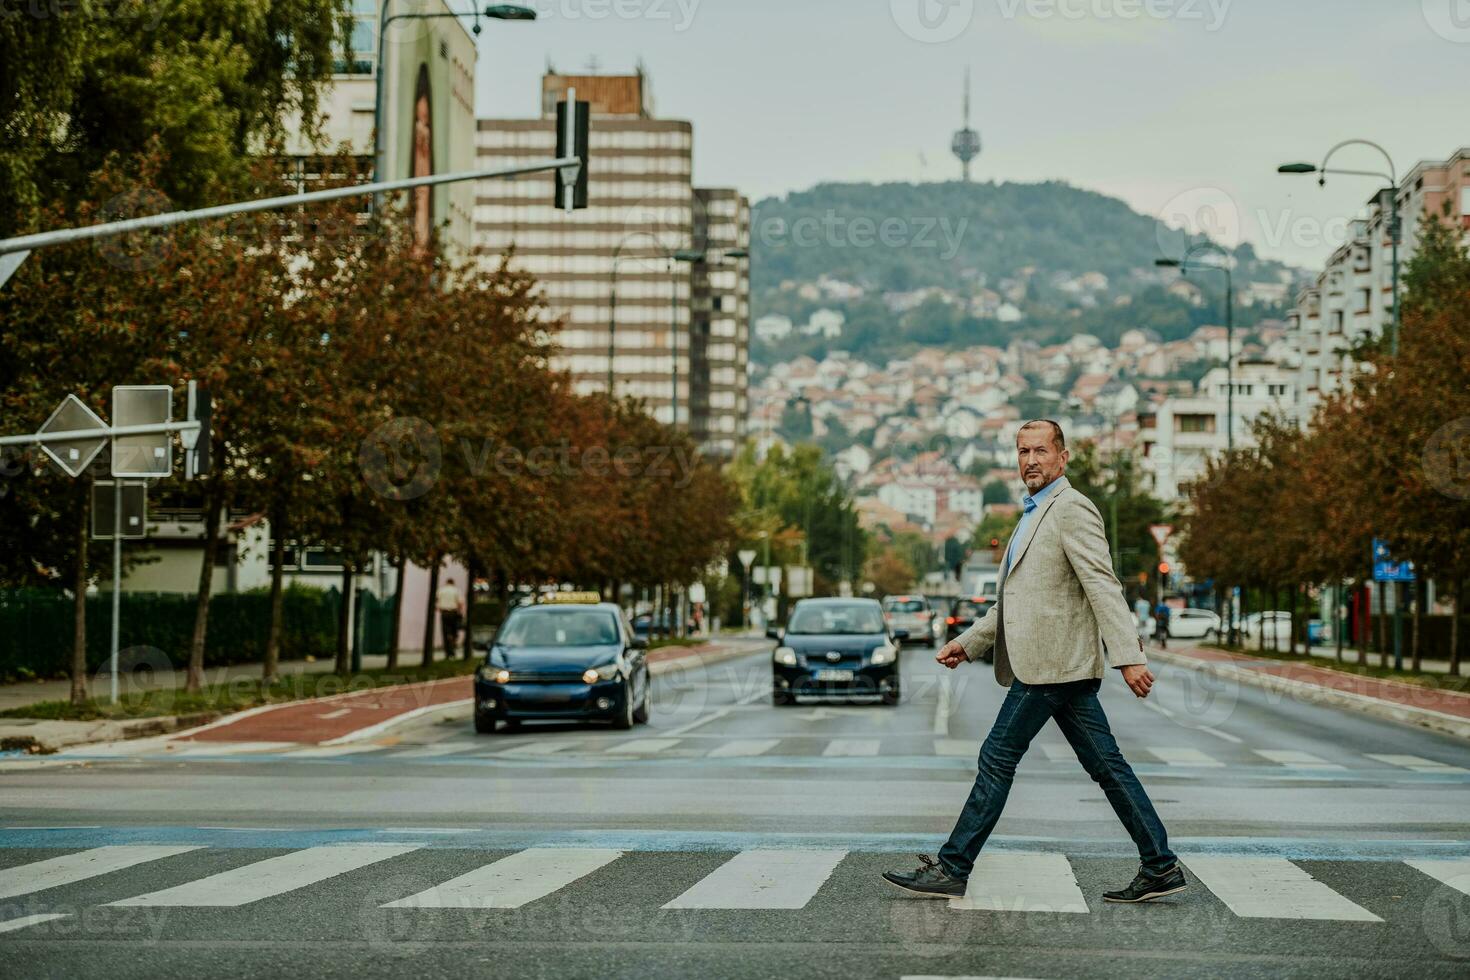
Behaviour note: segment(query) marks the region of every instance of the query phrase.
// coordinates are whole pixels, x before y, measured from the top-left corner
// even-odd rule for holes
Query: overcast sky
[[[1367,137],[1385,145],[1402,173],[1424,158],[1442,159],[1470,140],[1470,0],[528,0],[541,14],[537,23],[488,23],[481,37],[476,111],[483,116],[530,116],[537,111],[540,76],[549,60],[560,71],[626,71],[641,59],[649,72],[657,115],[693,121],[696,183],[739,188],[754,200],[828,181],[932,181],[958,178],[948,141],[960,122],[963,71],[973,72],[972,122],[985,145],[974,167],[975,180],[1030,181],[1054,178],[1123,198],[1139,211],[1209,225],[1223,241],[1250,241],[1264,255],[1311,267],[1319,266],[1376,186],[1370,178],[1336,177],[1321,189],[1314,178],[1277,176],[1274,167],[1286,160],[1317,161],[1338,140]],[[1347,149],[1333,164],[1376,171],[1383,165],[1372,151]]]

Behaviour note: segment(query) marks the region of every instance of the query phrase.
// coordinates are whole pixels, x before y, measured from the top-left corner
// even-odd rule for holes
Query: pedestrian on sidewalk
[[[997,601],[984,617],[939,651],[936,660],[952,670],[994,648],[994,676],[1008,691],[995,722],[980,751],[977,778],[951,834],[935,857],[921,855],[921,865],[914,872],[886,872],[883,878],[906,891],[928,897],[962,897],[977,857],[1001,816],[1020,759],[1046,722],[1054,719],[1087,772],[1098,783],[1138,849],[1143,866],[1128,887],[1103,893],[1108,902],[1139,902],[1181,892],[1187,885],[1162,823],[1142,785],[1119,750],[1097,695],[1108,662],[1138,698],[1147,698],[1153,682],[1131,612],[1113,570],[1103,523],[1095,505],[1063,476],[1069,456],[1061,427],[1052,420],[1031,420],[1017,434],[1018,471],[1027,491],[1023,514],[1004,552]]]
[[[1167,649],[1168,630],[1171,616],[1170,608],[1161,600],[1154,608],[1155,632],[1155,640],[1161,649]]]
[[[465,608],[463,599],[452,578],[447,578],[436,594],[436,607],[440,615],[442,635],[446,659],[452,659],[456,650]]]

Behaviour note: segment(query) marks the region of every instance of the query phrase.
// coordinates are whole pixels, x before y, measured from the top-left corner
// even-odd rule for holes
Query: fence
[[[69,673],[73,638],[73,604],[70,596],[49,589],[0,590],[0,678],[53,677]],[[122,593],[120,648],[150,647],[162,652],[178,668],[187,663],[194,623],[196,600],[193,595],[173,593]],[[263,591],[218,594],[211,597],[205,657],[206,667],[263,661],[269,626],[269,594]],[[291,587],[283,593],[281,659],[327,658],[335,655],[340,592]],[[358,617],[359,637],[363,654],[386,653],[392,643],[392,601],[359,591]],[[86,614],[88,671],[96,671],[109,657],[112,597],[106,592],[88,596]]]

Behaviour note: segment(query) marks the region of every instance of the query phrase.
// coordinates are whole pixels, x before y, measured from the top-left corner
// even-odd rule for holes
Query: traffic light
[[[989,543],[991,548],[998,548],[1000,544],[998,537],[992,537]]]
[[[1161,561],[1158,566],[1158,571],[1161,576],[1167,576],[1170,571],[1170,567],[1169,563],[1165,561]]]
[[[585,209],[588,205],[590,102],[575,100],[575,89],[568,89],[568,100],[557,103],[556,132],[556,158],[577,157],[581,163],[575,180],[571,185],[571,201],[568,205],[564,172],[559,167],[555,172],[555,195],[553,206],[569,210]],[[569,123],[568,110],[574,107]]]

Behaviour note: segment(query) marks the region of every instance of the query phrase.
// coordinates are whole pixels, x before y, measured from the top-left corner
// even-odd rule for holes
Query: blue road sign
[[[1375,538],[1372,543],[1373,577],[1376,582],[1415,582],[1415,574],[1412,561],[1394,561],[1388,542]]]

